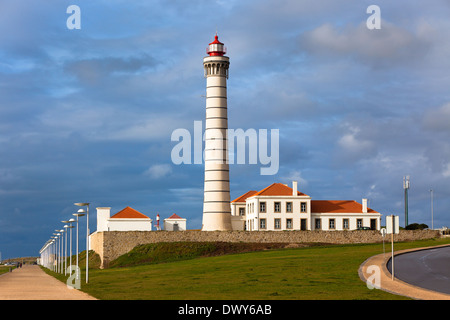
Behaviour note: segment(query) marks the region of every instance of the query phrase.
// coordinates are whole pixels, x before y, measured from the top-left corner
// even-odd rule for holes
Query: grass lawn
[[[11,266],[7,266],[1,265],[0,268],[0,274],[3,274],[9,272],[9,270]],[[16,267],[12,267],[13,269]]]
[[[318,246],[289,249],[280,249],[207,257],[203,257],[171,262],[104,269],[93,269],[89,271],[89,284],[85,283],[84,269],[82,273],[81,290],[86,292],[99,299],[116,300],[198,300],[268,300],[272,299],[289,300],[302,300],[306,299],[333,300],[339,299],[348,300],[380,300],[407,299],[401,296],[395,295],[379,290],[369,290],[358,274],[359,266],[369,257],[383,252],[382,244]],[[395,243],[395,250],[436,245],[450,243],[449,238],[401,243]],[[389,254],[390,243],[386,242],[386,253]],[[57,275],[64,283],[66,278]]]

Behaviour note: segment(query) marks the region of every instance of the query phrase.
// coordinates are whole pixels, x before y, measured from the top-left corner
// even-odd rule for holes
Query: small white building
[[[164,219],[164,230],[169,231],[185,231],[186,229],[186,219],[181,217],[176,214],[174,214],[168,218]]]
[[[297,182],[293,181],[292,189],[285,184],[275,183],[260,191],[250,191],[232,201],[231,208],[233,230],[263,231],[268,230],[278,231],[285,230],[354,230],[364,228],[369,228],[375,230],[380,230],[381,217],[380,213],[367,207],[367,199],[363,199],[361,204],[353,200],[312,200],[311,197],[297,190]]]
[[[104,231],[152,231],[152,219],[129,206],[118,212],[112,216],[110,216],[110,207],[97,207],[97,232]]]

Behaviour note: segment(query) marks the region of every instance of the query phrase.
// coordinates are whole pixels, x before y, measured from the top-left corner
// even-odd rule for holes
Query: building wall
[[[344,219],[348,219],[348,230],[356,230],[358,227],[357,222],[360,218],[363,227],[371,227],[371,219],[376,219],[376,230],[380,230],[381,222],[381,218],[380,214],[360,213],[344,213],[338,214],[320,213],[312,213],[311,216],[311,224],[312,230],[315,230],[315,219],[321,219],[321,230],[330,230],[330,219],[334,219],[334,230],[344,230]]]
[[[310,197],[300,196],[273,196],[271,197],[250,197],[246,202],[246,206],[247,230],[251,231],[260,230],[276,230],[280,231],[287,230],[300,230],[301,219],[307,219],[306,229],[311,230],[310,221],[311,201]],[[305,203],[306,208],[305,212],[301,212],[301,203]],[[261,219],[265,219],[265,229],[261,229]],[[279,212],[275,212],[275,203],[279,203]],[[265,203],[265,212],[261,211],[261,203]],[[289,212],[286,207],[289,202],[291,205],[291,211]],[[287,223],[287,218],[292,222],[290,228]],[[277,220],[280,224],[276,226]]]
[[[166,218],[168,219],[164,219],[164,230],[169,231],[174,231],[174,225],[177,224],[178,226],[178,230],[176,231],[185,231],[186,229],[186,219],[170,219]]]
[[[245,225],[246,223],[245,216],[241,216],[237,215],[239,216],[231,216],[231,220],[232,226],[233,231],[244,231],[246,227]]]
[[[108,220],[107,225],[108,231],[151,231],[152,229],[152,220],[150,219],[129,219],[117,218],[113,218]]]
[[[103,232],[95,232],[90,236],[91,242],[91,249],[98,253],[102,261],[102,268],[107,267],[109,262],[128,252],[138,245],[142,244],[162,242],[192,241],[195,242],[218,241],[231,242],[284,243],[288,244],[297,243],[322,243],[341,244],[364,243],[373,243],[382,242],[383,239],[379,231],[278,231],[263,231],[259,232],[241,231],[210,231],[188,230],[187,231],[173,232],[160,231],[156,232],[136,231],[121,232],[117,231]],[[436,238],[441,236],[439,230],[401,230],[399,234],[394,236],[394,241],[410,241],[422,239]]]

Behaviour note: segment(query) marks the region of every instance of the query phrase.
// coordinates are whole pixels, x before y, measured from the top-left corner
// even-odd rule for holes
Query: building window
[[[300,219],[300,230],[307,230],[307,219],[302,219],[304,218]]]
[[[370,219],[370,226],[371,230],[377,230],[377,219]]]
[[[329,219],[329,229],[331,230],[335,229],[335,219]]]
[[[357,228],[362,228],[363,225],[362,220],[363,219],[357,219]]]
[[[266,211],[266,203],[264,202],[260,202],[260,211],[261,213],[265,213]]]
[[[320,230],[321,228],[321,220],[322,219],[318,218],[316,219],[315,220],[315,229]]]
[[[343,219],[343,229],[349,229],[349,219]]]
[[[281,229],[281,219],[277,218],[275,219],[274,220],[274,229]]]
[[[301,212],[303,213],[307,212],[307,203],[305,202],[301,202]]]
[[[293,227],[292,223],[292,219],[288,218],[290,219],[286,219],[286,229],[292,229]]]
[[[286,211],[287,213],[291,213],[292,211],[292,202],[287,202],[286,205]]]
[[[245,208],[246,207],[242,208],[243,207],[239,208],[239,214],[240,216],[244,216],[245,214]]]
[[[260,219],[260,229],[266,229],[266,219]]]
[[[281,212],[281,202],[275,202],[274,205],[274,212]]]

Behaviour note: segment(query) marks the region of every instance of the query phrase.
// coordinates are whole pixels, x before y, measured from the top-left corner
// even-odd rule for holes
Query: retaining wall
[[[138,245],[143,244],[162,242],[192,241],[199,242],[219,241],[224,242],[231,242],[284,243],[288,244],[293,243],[319,243],[341,244],[364,243],[373,243],[382,242],[383,239],[379,231],[267,231],[210,231],[189,230],[185,231],[113,231],[95,232],[90,237],[90,248],[100,255],[102,268],[106,268],[109,262],[126,253]],[[409,241],[441,237],[438,230],[401,230],[400,233],[394,236],[394,241]],[[390,241],[390,235],[388,235],[384,241]]]

